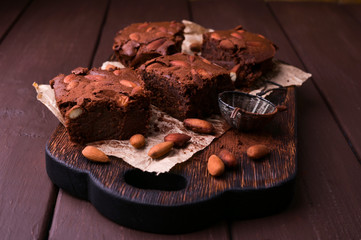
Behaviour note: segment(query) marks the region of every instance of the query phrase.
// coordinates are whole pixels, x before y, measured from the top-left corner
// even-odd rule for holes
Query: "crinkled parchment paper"
[[[167,172],[178,163],[186,162],[192,155],[208,146],[215,138],[220,136],[227,130],[228,126],[220,116],[214,116],[206,120],[213,123],[216,130],[215,135],[205,135],[197,134],[184,128],[182,122],[162,112],[152,105],[151,112],[150,130],[146,139],[147,143],[144,149],[135,149],[129,144],[129,140],[109,140],[88,144],[95,146],[108,155],[117,157],[122,159],[133,167],[149,172],[161,173]],[[257,90],[252,91],[251,94],[255,94],[268,89],[278,88],[279,86],[269,83],[269,81],[279,84],[285,87],[290,86],[300,86],[312,75],[294,67],[275,60],[275,65],[274,70],[262,78],[265,85],[260,86]],[[149,157],[147,153],[151,147],[159,143],[163,142],[163,137],[170,133],[184,133],[192,137],[186,148],[182,149],[173,148],[169,154],[161,159],[154,160]],[[182,52],[193,54],[189,47],[193,43],[201,44],[203,40],[201,35],[205,32],[214,31],[211,29],[207,29],[199,25],[189,21],[183,20],[183,22],[186,26],[185,31],[185,39],[182,46]],[[64,120],[57,106],[53,89],[48,85],[39,85],[35,83],[33,85],[37,92],[37,99],[45,105],[59,120],[64,125]],[[120,68],[124,67],[121,63],[117,62],[104,62],[101,68],[105,70],[109,63]]]
[[[229,127],[220,116],[214,116],[208,119],[215,127],[215,135],[204,135],[195,133],[184,128],[183,123],[176,119],[162,112],[152,105],[151,110],[150,130],[146,138],[146,146],[142,149],[136,149],[129,144],[129,140],[109,140],[91,143],[87,145],[92,145],[103,151],[106,155],[115,156],[122,159],[133,167],[138,168],[144,171],[159,173],[168,172],[175,164],[184,162],[189,159],[192,155],[208,146],[215,138],[223,134]],[[173,148],[172,150],[168,155],[161,159],[153,160],[148,156],[148,152],[152,146],[153,146],[164,141],[164,136],[170,133],[184,133],[192,137],[186,148],[182,149]],[[37,99],[45,105],[58,119],[64,126],[64,120],[56,104],[54,90],[48,85],[39,85],[35,83],[33,85],[37,92]]]

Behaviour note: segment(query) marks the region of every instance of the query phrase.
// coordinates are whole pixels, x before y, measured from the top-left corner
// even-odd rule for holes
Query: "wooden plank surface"
[[[299,169],[295,197],[289,209],[279,214],[265,218],[243,221],[237,221],[232,224],[231,235],[233,239],[340,239],[344,238],[353,239],[361,235],[357,227],[360,223],[360,178],[359,173],[360,167],[331,114],[316,89],[311,80],[299,89],[297,99],[298,103],[298,157]],[[280,48],[277,54],[278,58],[296,66],[303,67],[296,54],[282,30],[265,4],[258,2],[250,1],[241,3],[237,1],[208,2],[199,1],[192,3],[194,20],[203,24],[212,23],[211,27],[219,27],[219,16],[227,16],[228,28],[241,23],[246,29],[261,33],[273,40]],[[255,20],[260,19],[262,24]],[[199,18],[195,16],[208,16]]]
[[[361,54],[361,30],[359,22],[339,5],[333,4],[307,3],[271,3],[271,7],[289,38],[308,70],[313,74],[316,85],[337,120],[350,144],[356,153],[360,162],[361,150],[361,130],[360,126],[361,118],[361,96],[360,92],[361,86],[360,76]]]
[[[145,239],[149,240],[168,239],[218,239],[222,240],[229,239],[227,228],[224,227],[224,223],[217,224],[210,229],[206,229],[198,232],[178,235],[165,235],[149,233],[138,231],[121,226],[109,220],[101,215],[90,203],[73,197],[61,191],[59,191],[57,202],[62,204],[56,204],[55,215],[49,239],[85,239]]]
[[[129,229],[113,223],[99,214],[91,204],[85,201],[75,199],[67,194],[60,190],[52,225],[50,232],[49,239],[67,239],[67,237],[74,239],[111,239],[115,236],[125,239],[229,239],[227,224],[223,221],[217,225],[205,230],[188,234],[180,235],[161,235],[142,232]],[[149,2],[151,1],[143,1],[129,2],[126,4],[116,1],[111,2],[99,45],[95,57],[93,65],[98,66],[111,55],[112,40],[117,30],[131,23],[136,22],[153,21],[180,20],[189,18],[188,6],[186,1],[170,1],[160,0]],[[74,223],[79,221],[80,218],[85,223],[80,226]],[[78,214],[70,214],[75,212]]]
[[[75,66],[88,64],[94,47],[106,5],[99,0],[89,1],[67,1],[57,2],[41,0],[33,2],[4,40],[0,47],[1,56],[0,97],[1,104],[0,111],[0,160],[0,235],[2,239],[40,239],[46,236],[55,201],[57,191],[46,174],[44,156],[44,148],[46,141],[58,122],[46,108],[36,101],[35,92],[31,84],[35,81],[42,83],[46,83],[59,72],[69,71]]]
[[[346,4],[342,6],[342,7],[346,9],[349,13],[353,17],[361,24],[361,4]]]
[[[21,17],[21,15],[27,8],[31,2],[31,0],[3,0],[0,5],[0,44],[6,35],[11,29],[15,24],[17,20]]]

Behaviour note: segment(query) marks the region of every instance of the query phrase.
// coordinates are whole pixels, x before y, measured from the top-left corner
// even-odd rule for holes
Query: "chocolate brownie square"
[[[149,22],[132,24],[118,32],[114,40],[113,49],[119,60],[123,65],[136,68],[147,61],[155,57],[173,54],[181,51],[181,46],[183,39],[184,41],[183,31],[185,27],[184,24],[173,21],[171,22]]]
[[[50,81],[50,85],[54,89],[56,101],[61,113],[65,120],[65,126],[70,136],[70,140],[81,144],[100,140],[119,139],[127,139],[137,133],[146,133],[149,116],[150,101],[148,92],[144,90],[144,83],[134,70],[128,69],[119,69],[112,71],[101,70],[96,68],[90,70],[80,67],[73,70],[71,75],[60,74]]]
[[[178,53],[173,55],[158,57],[147,62],[138,69],[145,83],[146,89],[151,92],[151,100],[153,104],[172,116],[181,120],[191,117],[204,117],[214,112],[218,112],[217,99],[218,93],[227,90],[233,89],[234,87],[227,70],[219,66],[214,65],[204,58],[197,56],[192,56],[181,53]]]
[[[246,31],[240,26],[239,26],[234,29],[216,31],[203,34],[202,56],[210,61],[227,69],[236,76],[235,82],[235,86],[239,88],[246,87],[252,87],[258,78],[271,69],[273,65],[272,58],[274,57],[276,50],[276,46],[269,40],[264,37],[264,36]]]

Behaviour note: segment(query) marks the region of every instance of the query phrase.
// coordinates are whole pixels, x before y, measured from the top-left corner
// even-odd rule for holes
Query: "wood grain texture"
[[[361,97],[360,93],[361,85],[360,77],[361,51],[361,34],[359,22],[339,5],[331,4],[309,3],[299,3],[295,4],[287,3],[282,4],[272,3],[271,6],[275,14],[281,23],[283,28],[308,70],[313,74],[315,83],[320,92],[335,116],[351,145],[354,149],[358,156],[359,160],[361,155],[361,128],[359,127],[361,119]]]
[[[171,174],[161,174],[152,178],[138,170],[138,171],[119,159],[113,158],[110,164],[99,164],[90,162],[80,154],[83,146],[71,143],[64,127],[60,125],[51,137],[47,146],[47,171],[50,178],[55,184],[74,195],[88,200],[105,216],[122,225],[151,232],[168,233],[192,231],[227,216],[241,218],[269,214],[285,206],[292,195],[292,182],[296,173],[296,153],[294,125],[295,113],[294,89],[290,88],[281,104],[287,106],[287,111],[278,114],[276,119],[262,130],[250,133],[240,133],[232,129],[215,141],[203,151],[198,153],[186,162],[176,166],[171,170]],[[225,148],[234,153],[239,162],[238,167],[228,172],[219,178],[214,178],[207,173],[207,160],[211,154],[215,154]],[[246,155],[247,148],[255,144],[266,144],[271,150],[271,154],[260,162],[249,159]],[[167,186],[161,187],[171,181],[176,185],[182,186],[176,191],[169,191]],[[256,204],[262,202],[264,198],[268,198],[268,202],[261,207]],[[177,177],[181,180],[172,180]]]
[[[279,214],[252,220],[233,222],[231,229],[231,236],[235,239],[353,239],[359,238],[360,232],[357,228],[360,218],[359,206],[360,193],[359,180],[353,180],[361,178],[357,175],[359,167],[343,136],[334,120],[314,86],[313,82],[309,81],[297,91],[298,159],[298,175],[296,186],[295,196],[291,206],[285,211]],[[226,11],[231,25],[242,24],[246,29],[262,33],[274,41],[279,47],[278,58],[294,65],[304,68],[276,20],[266,5],[261,2],[249,1],[222,1],[222,3],[197,1],[192,4],[193,16],[208,16],[205,18],[195,18],[195,21],[209,22],[210,15],[220,15]],[[347,176],[349,171],[352,172],[352,176]],[[357,209],[355,213],[352,209]]]
[[[344,7],[349,13],[353,17],[361,24],[361,4],[347,4],[343,5],[343,9]]]
[[[100,1],[71,1],[53,2],[40,0],[33,2],[4,40],[0,47],[1,56],[0,97],[1,104],[0,111],[0,160],[0,234],[2,239],[37,239],[45,237],[52,211],[54,206],[57,190],[53,185],[46,174],[44,156],[44,146],[48,137],[58,122],[46,108],[36,101],[35,92],[31,85],[34,81],[45,83],[60,72],[68,71],[78,65],[88,64],[97,37],[99,23],[103,15],[101,8],[105,9],[105,5]]]
[[[1,2],[0,13],[0,43],[1,43],[5,36],[11,29],[20,16],[23,11],[25,11],[28,5],[31,1],[31,0],[5,0]]]
[[[53,226],[51,230],[49,239],[53,240],[72,239],[77,240],[84,239],[147,239],[151,240],[174,239],[217,239],[224,240],[229,239],[227,228],[224,227],[224,223],[220,223],[212,226],[212,228],[188,234],[174,235],[166,235],[142,232],[124,227],[111,221],[99,214],[99,213],[90,203],[71,196],[60,189],[57,201],[63,203],[56,206],[55,213],[56,217],[53,222]],[[69,228],[69,225],[74,225],[74,227]]]

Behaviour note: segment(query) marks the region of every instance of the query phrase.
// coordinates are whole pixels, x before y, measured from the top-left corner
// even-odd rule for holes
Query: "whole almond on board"
[[[215,131],[214,126],[209,122],[204,120],[193,118],[188,118],[183,121],[183,123],[186,128],[191,130],[197,133],[211,134],[212,133]]]
[[[247,149],[247,156],[253,159],[259,159],[264,157],[270,153],[270,149],[266,146],[262,144],[257,144],[252,146]]]
[[[141,134],[136,134],[132,136],[129,141],[130,141],[130,143],[133,147],[138,149],[144,147],[145,143],[145,137]]]
[[[95,147],[91,146],[86,146],[82,151],[83,156],[90,160],[91,161],[96,162],[100,162],[105,163],[110,161],[107,155],[100,150]]]
[[[149,150],[148,155],[149,156],[154,159],[160,158],[161,157],[167,154],[171,150],[174,145],[174,143],[172,142],[163,142],[154,146]]]
[[[179,133],[171,133],[164,137],[164,141],[169,141],[174,143],[174,147],[181,147],[185,146],[187,142],[191,139],[191,137],[185,134]]]
[[[219,176],[223,174],[225,170],[225,166],[221,159],[217,156],[215,155],[211,155],[208,160],[207,167],[209,174],[213,176]]]
[[[226,149],[222,149],[218,155],[219,157],[224,163],[227,167],[235,167],[237,165],[237,161],[233,153],[232,153]]]

